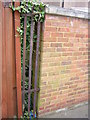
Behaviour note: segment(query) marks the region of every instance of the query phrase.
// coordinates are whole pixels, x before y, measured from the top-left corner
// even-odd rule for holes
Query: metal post
[[[36,52],[36,56],[35,69],[35,75],[34,88],[34,98],[33,111],[33,117],[35,117],[36,107],[36,100],[37,90],[36,92],[37,88],[37,80],[38,66],[38,59],[39,49],[40,35],[40,21],[38,21],[37,32],[37,45]]]
[[[30,40],[30,50],[29,63],[29,86],[28,91],[31,89],[31,76],[32,64],[32,60],[33,46],[33,38],[34,24],[33,17],[32,15],[31,22],[31,27]],[[31,92],[28,92],[28,114],[30,115],[30,96]]]
[[[27,16],[25,16],[24,21],[24,33],[23,46],[23,93],[22,97],[23,99],[22,98],[23,103],[22,101],[23,107],[23,115],[24,113],[24,107],[25,93],[24,94],[25,86],[25,58],[26,44],[26,35],[27,21]]]

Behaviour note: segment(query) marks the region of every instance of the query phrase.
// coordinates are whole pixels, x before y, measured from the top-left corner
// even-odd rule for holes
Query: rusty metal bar
[[[40,21],[38,21],[37,28],[37,45],[36,52],[36,56],[35,69],[35,75],[34,88],[35,89],[34,94],[34,98],[33,111],[33,117],[35,117],[36,107],[36,103],[37,91],[36,93],[37,85],[37,80],[38,66],[38,59],[39,49],[40,35]]]
[[[33,15],[30,13],[28,14],[22,14],[20,15],[25,17],[26,16],[32,17]]]
[[[41,13],[39,12],[35,13],[25,13],[24,15],[24,13],[20,15],[23,16],[30,16],[31,17],[35,15],[39,15]]]
[[[35,90],[36,89],[24,90],[23,93],[31,93],[36,91],[37,92],[41,91],[40,90],[40,88],[38,88]]]
[[[32,64],[32,60],[33,46],[33,35],[34,29],[34,25],[33,16],[31,19],[31,25],[30,38],[30,50],[29,63],[29,86],[28,90],[32,89],[31,88],[31,76]],[[30,116],[30,96],[31,92],[29,92],[28,95],[28,113]]]
[[[23,46],[23,92],[25,89],[25,57],[26,45],[26,34],[27,22],[27,16],[25,16],[24,21],[24,33]],[[23,110],[23,114],[24,112],[24,106],[25,94],[23,93],[22,98]]]

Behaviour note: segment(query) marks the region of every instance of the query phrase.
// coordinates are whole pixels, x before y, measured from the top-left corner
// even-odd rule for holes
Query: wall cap
[[[46,13],[46,14],[50,14],[57,15],[67,16],[79,18],[86,19],[90,19],[90,13],[88,12],[81,11],[72,9],[64,8],[62,8],[54,6],[48,6],[50,5],[46,6],[46,11],[45,9]]]

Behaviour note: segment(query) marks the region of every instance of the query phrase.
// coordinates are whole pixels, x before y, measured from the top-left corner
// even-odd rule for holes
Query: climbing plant
[[[40,22],[44,22],[45,10],[45,5],[42,3],[38,3],[37,0],[34,0],[30,1],[32,0],[25,1],[27,0],[23,0],[20,2],[20,6],[19,6],[15,8],[13,3],[12,7],[11,5],[10,8],[12,8],[13,11],[17,11],[21,14],[20,17],[20,29],[18,26],[17,30],[20,34],[21,40],[21,72],[23,69],[23,42],[24,26],[24,17],[22,16],[23,12],[24,14],[27,13],[39,13],[33,17],[35,18],[33,19],[35,23],[34,34],[33,40],[34,46],[33,54],[35,53],[35,49],[37,38],[37,30],[36,32],[37,28],[36,30],[37,26],[37,21],[40,20]],[[26,63],[25,67],[26,71],[25,76],[26,74],[25,86],[26,91],[28,89],[28,85],[29,69],[29,59],[30,43],[30,33],[31,21],[30,17],[27,17],[27,25],[26,40],[26,56],[25,65]],[[24,117],[29,117],[28,114],[27,109],[28,111],[28,104],[27,106],[28,102],[28,95],[25,95],[25,108]],[[32,70],[32,77],[34,73],[33,72],[33,67]],[[32,100],[31,102],[31,110],[32,108]],[[13,2],[15,2],[14,0]]]

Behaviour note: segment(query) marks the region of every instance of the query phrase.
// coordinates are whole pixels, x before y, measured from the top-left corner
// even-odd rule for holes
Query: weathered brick
[[[64,33],[64,37],[75,37],[75,34],[73,33]]]
[[[63,51],[62,56],[72,56],[72,54],[73,53],[69,52],[64,53]]]
[[[57,28],[55,27],[46,27],[45,31],[56,32],[57,32]]]
[[[51,43],[51,47],[62,47],[62,44],[60,43]]]
[[[69,28],[58,28],[58,31],[61,32],[70,32]]]
[[[73,47],[73,43],[64,43],[63,46],[66,47]]]
[[[63,65],[70,65],[71,63],[71,61],[64,61],[60,64]]]
[[[43,39],[44,42],[56,42],[57,40],[57,38],[52,38],[49,36],[45,37]]]
[[[58,42],[64,43],[62,42],[68,42],[69,38],[65,38],[61,37],[62,38],[58,38]]]
[[[82,38],[85,37],[85,34],[78,34],[80,33],[76,34],[75,38],[76,37]]]
[[[52,34],[51,32],[51,38],[56,38],[63,37],[63,33],[57,33],[53,32]]]

